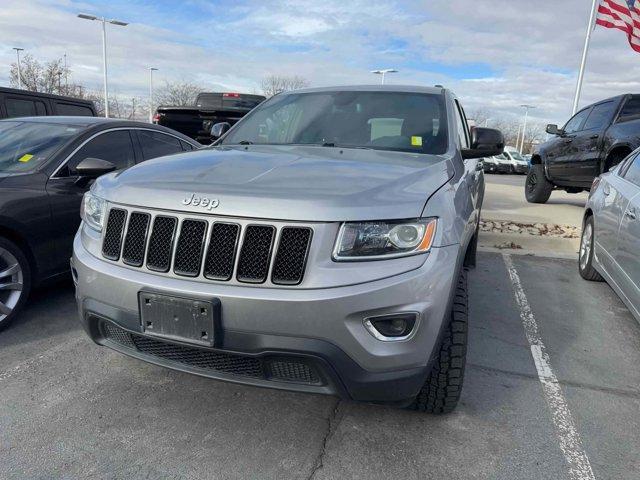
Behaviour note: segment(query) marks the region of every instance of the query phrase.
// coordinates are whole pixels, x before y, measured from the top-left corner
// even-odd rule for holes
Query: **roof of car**
[[[39,116],[35,117],[15,117],[2,119],[1,121],[19,121],[43,123],[69,124],[82,125],[91,125],[110,122],[120,122],[123,120],[102,117],[80,116]],[[141,123],[139,122],[129,122],[132,123]]]
[[[401,85],[391,84],[381,85],[351,85],[343,86],[321,87],[308,88],[285,92],[282,94],[301,93],[324,92],[355,91],[375,91],[398,92],[417,93],[438,94],[442,94],[445,88],[438,86],[429,86]]]

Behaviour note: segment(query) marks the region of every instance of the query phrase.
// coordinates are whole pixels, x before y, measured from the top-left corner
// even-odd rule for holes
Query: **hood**
[[[245,147],[218,147],[165,157],[145,162],[122,172],[101,177],[93,188],[94,193],[112,202],[135,206],[229,216],[298,221],[331,221],[395,219],[420,217],[427,199],[453,176],[453,166],[447,157],[358,149],[345,149],[309,146],[249,146]]]

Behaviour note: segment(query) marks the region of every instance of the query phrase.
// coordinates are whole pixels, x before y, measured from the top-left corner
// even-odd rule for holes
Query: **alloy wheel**
[[[593,241],[593,228],[591,223],[587,223],[584,228],[584,229],[581,241],[579,258],[580,262],[580,267],[583,272],[587,268],[591,252]]]
[[[22,295],[24,283],[24,277],[22,269],[17,259],[12,253],[5,249],[0,247],[0,323],[9,316],[18,304]]]
[[[537,182],[537,176],[534,172],[530,172],[527,179],[527,187],[529,192],[533,192],[535,189]]]

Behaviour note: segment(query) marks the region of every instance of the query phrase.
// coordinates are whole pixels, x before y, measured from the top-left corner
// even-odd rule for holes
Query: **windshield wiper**
[[[244,140],[238,142],[239,145],[252,145],[253,143],[252,141]]]

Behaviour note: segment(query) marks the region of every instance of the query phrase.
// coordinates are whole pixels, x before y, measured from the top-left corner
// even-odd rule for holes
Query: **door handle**
[[[636,213],[635,208],[631,207],[625,211],[625,216],[629,217],[631,219],[635,220],[636,218]]]
[[[603,187],[603,193],[605,196],[609,196],[610,194],[610,189],[609,185],[605,183],[605,185]]]
[[[565,139],[564,142],[566,144],[572,143],[573,141],[573,139],[571,138],[567,139]]]
[[[598,139],[599,137],[599,135],[597,134],[595,134],[591,136],[590,139]]]

